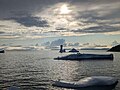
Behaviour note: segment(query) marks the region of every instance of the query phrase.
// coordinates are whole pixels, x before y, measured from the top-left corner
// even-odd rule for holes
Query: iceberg
[[[82,90],[113,90],[111,89],[115,88],[116,84],[117,86],[118,80],[113,77],[105,76],[90,76],[92,77],[88,77],[78,80],[80,81],[74,82],[70,82],[64,81],[58,80],[60,81],[53,81],[52,84],[53,86],[65,88],[77,89]]]
[[[78,53],[76,54],[72,54],[65,56],[54,58],[56,60],[100,60],[98,59],[103,60],[107,60],[105,59],[113,60],[113,54],[82,54]]]

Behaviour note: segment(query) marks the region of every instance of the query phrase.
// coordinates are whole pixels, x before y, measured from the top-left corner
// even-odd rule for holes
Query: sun
[[[70,10],[69,9],[69,8],[67,4],[65,4],[61,6],[60,9],[60,14],[68,14],[72,11]]]

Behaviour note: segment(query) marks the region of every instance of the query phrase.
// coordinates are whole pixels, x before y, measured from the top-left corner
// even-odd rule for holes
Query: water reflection
[[[70,81],[77,81],[84,77],[94,75],[102,75],[113,76],[119,79],[120,75],[120,69],[119,71],[120,63],[120,57],[119,53],[115,53],[115,57],[113,61],[72,61],[53,60],[56,56],[60,54],[56,52],[58,51],[44,51],[44,49],[41,53],[41,51],[35,51],[31,52],[27,51],[9,51],[7,52],[3,55],[0,54],[0,76],[1,74],[0,81],[0,89],[1,89],[5,90],[11,86],[14,86],[19,87],[23,90],[46,90],[68,90],[66,89],[59,88],[55,87],[52,87],[50,81],[53,80],[58,80],[58,79]],[[117,90],[119,90],[119,85],[118,83]]]
[[[53,67],[56,67],[52,69],[54,70],[53,72],[57,74],[58,74],[59,78],[58,76],[57,78],[65,80],[76,80],[74,81],[78,80],[83,77],[87,76],[96,75],[94,76],[99,75],[105,75],[112,74],[112,71],[111,73],[113,66],[114,68],[113,61],[101,61],[101,62],[93,60],[94,61],[65,61],[59,60],[61,61],[57,61],[56,65]],[[107,74],[106,72],[107,70]]]

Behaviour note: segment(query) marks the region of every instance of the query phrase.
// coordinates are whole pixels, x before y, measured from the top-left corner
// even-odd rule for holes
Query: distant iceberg
[[[80,52],[74,48],[69,51],[70,52]]]
[[[116,45],[118,46],[115,46],[108,50],[108,51],[115,52],[120,52],[120,45]]]

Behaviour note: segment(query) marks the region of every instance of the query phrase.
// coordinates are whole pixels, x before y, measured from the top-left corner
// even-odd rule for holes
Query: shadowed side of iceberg
[[[83,54],[77,53],[79,54],[72,54],[65,56],[54,58],[56,60],[95,60],[99,59],[97,60],[102,59],[100,60],[104,59],[102,60],[108,59],[109,60],[113,60],[114,56],[113,58],[113,54],[104,54],[106,55],[102,54]]]
[[[5,53],[5,50],[4,49],[0,49],[0,53]]]

